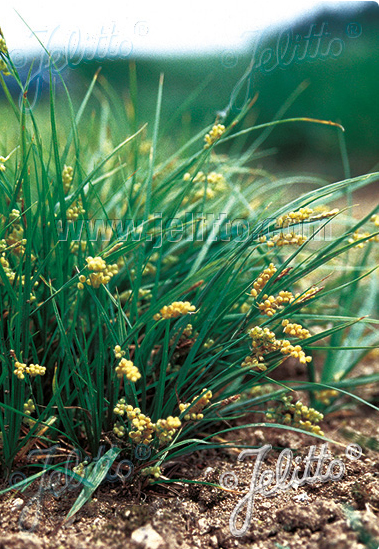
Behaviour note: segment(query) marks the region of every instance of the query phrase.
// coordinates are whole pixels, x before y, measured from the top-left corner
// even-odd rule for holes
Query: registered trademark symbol
[[[236,53],[232,50],[226,50],[222,53],[221,60],[221,64],[227,68],[233,68],[237,65],[238,61],[238,57]]]
[[[151,448],[147,445],[142,444],[138,444],[135,449],[135,457],[140,460],[146,460],[150,458],[151,452]]]
[[[358,444],[352,443],[346,447],[345,452],[346,457],[350,460],[359,460],[362,455],[362,449]]]
[[[219,480],[220,485],[226,489],[232,490],[237,488],[238,484],[238,479],[235,473],[231,471],[226,471],[220,475]]]
[[[351,38],[355,38],[359,37],[362,33],[362,28],[360,24],[358,23],[349,23],[346,27],[346,34]]]

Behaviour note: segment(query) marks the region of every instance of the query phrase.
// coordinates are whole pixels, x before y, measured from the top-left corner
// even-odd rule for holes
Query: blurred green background
[[[378,162],[379,124],[378,92],[379,62],[379,5],[374,2],[341,2],[325,8],[320,12],[281,28],[270,29],[260,36],[257,59],[263,50],[283,48],[286,34],[280,34],[288,29],[290,38],[289,47],[285,61],[290,60],[295,47],[298,46],[298,56],[284,68],[278,67],[272,70],[257,70],[250,95],[259,94],[247,122],[251,125],[270,121],[301,83],[306,82],[304,89],[286,112],[285,117],[309,117],[337,121],[346,128],[345,137],[350,168],[341,161],[341,144],[336,128],[301,123],[278,126],[259,147],[259,151],[269,150],[270,154],[254,161],[255,166],[264,167],[276,173],[312,173],[319,174],[332,181],[348,175],[357,175],[374,170]],[[252,33],[251,42],[245,53],[228,51],[213,56],[195,57],[175,56],[136,59],[138,83],[138,123],[152,120],[155,107],[159,75],[163,71],[165,78],[163,98],[162,127],[168,129],[166,137],[180,143],[216,118],[216,113],[226,108],[237,83],[249,66],[256,44],[256,34]],[[121,61],[93,61],[66,68],[62,73],[77,103],[83,97],[96,70],[101,66],[101,75],[110,82],[119,98],[124,102],[129,94],[129,58]],[[316,36],[309,41],[308,51],[304,54],[307,34],[313,24],[314,34],[324,33],[320,41]],[[101,102],[94,100],[90,108],[100,117]],[[45,76],[39,107],[43,105],[48,86]],[[197,91],[196,97],[189,106],[184,102]],[[247,145],[260,134],[255,132],[243,146]],[[328,55],[328,44],[333,41]],[[2,129],[6,122],[2,116]]]
[[[353,176],[372,170],[378,162],[379,128],[379,5],[374,2],[364,2],[352,13],[346,8],[355,3],[339,3],[338,10],[327,9],[315,16],[303,20],[291,26],[276,29],[262,38],[258,51],[270,48],[276,50],[280,33],[288,28],[293,34],[285,61],[291,60],[294,45],[299,44],[298,58],[305,54],[304,37],[308,35],[310,26],[314,24],[314,34],[320,34],[324,24],[324,35],[321,39],[316,57],[317,37],[310,41],[308,51],[303,60],[294,61],[284,68],[256,72],[252,94],[260,93],[249,119],[251,123],[263,123],[275,118],[275,114],[301,83],[306,81],[308,85],[286,112],[285,117],[305,116],[340,122],[345,128],[346,146]],[[163,121],[169,120],[192,92],[204,86],[194,103],[187,108],[179,119],[186,127],[186,133],[191,134],[215,119],[216,112],[225,108],[229,103],[234,87],[249,65],[254,51],[254,41],[245,56],[226,52],[214,57],[137,60],[139,103],[139,114],[141,121],[152,118],[155,107],[155,99],[160,71],[164,72]],[[265,166],[275,171],[303,171],[322,174],[331,179],[341,178],[344,174],[337,131],[331,127],[300,123],[278,126],[260,148],[262,150],[275,148],[276,152],[260,162]],[[112,62],[102,65],[102,72],[122,95],[128,92],[128,69],[125,62]],[[85,88],[85,83],[99,63],[80,65],[81,83],[78,87]],[[330,49],[337,57],[327,56],[320,58],[328,49],[328,44],[336,38]],[[245,85],[239,100],[240,105],[246,89]],[[285,35],[280,42],[284,48]],[[344,50],[339,54],[341,42]]]

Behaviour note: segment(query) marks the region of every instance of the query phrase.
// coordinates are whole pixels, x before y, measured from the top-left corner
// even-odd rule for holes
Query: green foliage
[[[331,184],[310,177],[277,179],[254,166],[254,154],[242,154],[244,136],[252,131],[271,130],[284,119],[234,132],[237,123],[241,129],[248,105],[211,146],[203,147],[207,128],[176,151],[168,135],[160,133],[160,113],[164,93],[162,76],[159,84],[153,130],[140,123],[135,65],[130,66],[132,86],[125,105],[115,95],[109,85],[96,74],[81,105],[76,111],[65,87],[66,117],[60,116],[53,79],[50,83],[49,113],[33,111],[27,101],[28,82],[22,84],[7,54],[2,54],[25,97],[19,108],[12,99],[4,78],[0,78],[15,117],[8,123],[19,127],[19,139],[0,176],[1,242],[0,285],[0,403],[1,459],[6,474],[39,441],[49,446],[61,442],[95,457],[101,444],[129,450],[132,457],[138,444],[149,446],[151,458],[142,465],[158,467],[169,457],[224,444],[213,437],[237,428],[224,429],[223,422],[239,418],[270,400],[282,399],[292,384],[275,382],[269,375],[289,357],[302,356],[296,345],[314,360],[303,364],[310,381],[299,387],[311,393],[312,405],[317,406],[316,390],[329,389],[349,396],[348,388],[377,379],[375,375],[357,380],[346,378],[365,352],[377,344],[377,287],[373,270],[377,232],[371,221],[379,207],[358,222],[346,214],[316,208],[379,179],[377,172]],[[307,239],[280,246],[280,232],[298,232],[312,226],[318,236],[331,226],[333,238],[328,241]],[[311,333],[306,340],[289,335],[286,354],[282,321],[299,322]],[[276,336],[276,348],[254,341],[249,330],[257,326],[269,329]],[[258,304],[289,291],[292,297],[282,307],[277,300],[273,316],[263,315]],[[254,297],[250,292],[261,272],[273,263],[277,270]],[[290,200],[282,195],[300,183],[310,183],[315,189]],[[241,365],[258,344],[258,366]],[[88,102],[94,92],[100,102],[96,113],[87,113]],[[218,225],[195,216],[201,212],[221,216]],[[230,155],[219,154],[220,145],[234,139]],[[258,394],[267,383],[280,387],[272,393]],[[277,222],[291,212],[295,214],[288,227]],[[313,366],[316,357],[324,362],[320,377]],[[94,470],[95,484],[103,481],[104,471]],[[313,208],[305,221],[298,218],[303,208]],[[293,118],[286,123],[326,122]],[[363,225],[371,230],[369,236],[356,233]],[[44,375],[36,374],[32,364],[46,368]],[[133,234],[126,234],[127,223],[135,225]],[[88,220],[80,235],[80,219]],[[250,233],[240,235],[248,221]],[[78,506],[91,495],[84,492]],[[194,307],[183,314],[186,302]],[[175,303],[172,315],[165,308]]]

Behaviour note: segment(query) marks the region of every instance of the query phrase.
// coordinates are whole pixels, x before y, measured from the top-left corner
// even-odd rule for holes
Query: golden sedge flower
[[[249,335],[252,339],[252,355],[245,358],[245,359],[241,366],[248,366],[252,368],[255,367],[264,372],[267,368],[265,364],[266,355],[272,352],[279,351],[283,354],[289,356],[299,359],[300,362],[305,364],[311,361],[311,357],[306,356],[300,345],[292,346],[288,340],[277,339],[274,333],[267,328],[262,328],[257,326],[249,331]]]
[[[116,359],[120,359],[125,355],[125,351],[122,350],[120,345],[116,345],[114,349],[114,354]]]
[[[265,294],[263,296],[263,301],[258,304],[259,309],[262,315],[273,316],[278,309],[281,308],[287,304],[291,303],[295,298],[291,292],[282,290],[276,297]]]
[[[213,171],[206,175],[200,170],[193,179],[193,184],[201,183],[202,187],[201,189],[196,190],[193,196],[194,200],[200,199],[205,196],[207,199],[211,199],[215,197],[217,193],[223,192],[226,188],[225,180],[222,174]],[[185,182],[186,181],[190,180],[191,176],[189,173],[185,173],[183,178]]]
[[[18,362],[20,361],[15,361],[15,369],[13,373],[21,380],[25,378],[25,373],[29,374],[30,376],[34,377],[38,375],[44,375],[46,371],[46,367],[38,365],[39,364],[31,364],[28,366],[24,363]]]
[[[152,146],[152,141],[150,140],[145,140],[141,142],[139,147],[139,151],[142,155],[146,155],[149,154]],[[112,146],[110,152],[112,152],[113,148]]]
[[[318,401],[325,405],[330,405],[331,401],[331,399],[337,397],[338,395],[338,391],[333,389],[327,389],[319,391],[315,391],[315,396]]]
[[[171,442],[174,435],[177,429],[181,428],[181,420],[177,417],[170,416],[166,419],[159,419],[155,426],[155,431],[161,444],[167,444]]]
[[[68,208],[66,212],[66,217],[67,221],[76,221],[79,217],[79,216],[84,214],[85,213],[85,209],[83,207],[81,199],[78,199],[77,203]]]
[[[194,397],[191,403],[180,403],[179,408],[181,413],[185,411],[190,407],[189,413],[184,416],[184,420],[189,421],[191,420],[194,421],[203,419],[204,415],[201,413],[205,407],[209,404],[212,397],[212,392],[204,388],[201,394]],[[194,404],[195,400],[199,398],[199,400]]]
[[[88,464],[87,460],[82,462],[77,465],[78,466],[73,467],[72,471],[77,475],[81,477],[84,477],[85,475],[85,469]]]
[[[323,414],[312,408],[308,408],[301,401],[297,401],[294,405],[292,402],[292,395],[283,397],[277,408],[268,408],[266,415],[267,419],[272,420],[275,422],[299,428],[317,435],[323,436],[324,434],[317,424],[323,419]]]
[[[225,126],[221,124],[217,124],[212,127],[212,128],[209,133],[206,134],[204,138],[205,142],[204,148],[207,148],[213,144],[222,136],[225,131]]]
[[[115,369],[118,378],[122,378],[124,374],[128,379],[134,383],[142,377],[137,367],[133,363],[132,361],[122,358],[119,363]]]
[[[244,302],[240,307],[240,311],[242,314],[246,314],[250,311],[251,307],[251,304],[247,303],[249,302]]]
[[[253,288],[251,289],[250,294],[253,297],[257,297],[258,295],[270,279],[276,272],[277,270],[273,263],[270,263],[269,267],[265,268],[255,281],[253,284]]]
[[[374,241],[379,242],[379,235],[372,236],[368,231],[361,233],[358,230],[353,233],[352,237],[348,239],[348,242],[352,244],[353,243],[364,238],[365,240],[364,242],[360,242],[356,247],[359,248],[363,248],[366,243],[370,241]]]
[[[25,377],[24,373],[26,368],[26,364],[21,363],[17,361],[15,363],[15,367],[14,374],[21,380],[25,378]]]
[[[156,465],[157,466],[152,466],[145,468],[141,470],[141,475],[144,476],[151,476],[155,478],[159,478],[161,475],[161,471],[160,467]]]
[[[296,245],[301,246],[307,239],[307,237],[301,234],[297,234],[293,232],[285,233],[281,233],[272,237],[271,239],[267,240],[267,245],[270,247],[278,246],[279,247],[290,245]]]
[[[126,409],[128,418],[131,423],[133,430],[129,432],[129,436],[133,442],[137,444],[141,443],[147,445],[151,442],[153,434],[155,429],[155,425],[148,416],[142,414],[139,408],[134,408],[129,405]]]
[[[0,53],[7,54],[8,52],[8,50],[5,39],[1,36],[0,37]]]
[[[307,221],[316,221],[334,216],[339,212],[338,208],[329,211],[324,207],[318,207],[314,210],[308,207],[298,209],[298,211],[293,211],[280,217],[276,221],[276,226],[282,228]],[[285,234],[281,232],[280,235],[276,235],[267,241],[267,245],[270,247],[276,246],[297,245],[301,245],[308,239],[303,235],[294,233],[293,231]],[[320,213],[315,213],[317,211]]]
[[[206,191],[204,188],[197,190],[194,194],[194,200],[197,200],[205,197],[205,198],[210,200],[216,196],[214,190],[208,187],[207,186]]]
[[[12,209],[8,216],[9,222],[11,225],[9,229],[9,234],[5,238],[6,246],[8,251],[17,256],[23,255],[25,251],[26,239],[24,239],[24,229],[22,225],[22,215],[20,211],[16,209]],[[35,260],[34,256],[32,256],[32,260]]]
[[[226,188],[224,176],[220,173],[219,173],[212,171],[207,176],[207,180],[208,184],[212,186],[213,190],[218,191],[216,192],[224,191]]]
[[[312,357],[306,355],[301,346],[300,345],[292,346],[288,340],[282,340],[282,345],[280,350],[282,354],[288,355],[294,358],[296,358],[301,362],[299,363],[305,364],[312,361]]]
[[[34,403],[32,399],[29,399],[28,401],[24,403],[24,413],[28,416],[30,416],[35,410],[36,409]],[[35,424],[35,420],[31,418],[27,417],[23,417],[23,423],[31,427]]]
[[[252,340],[252,356],[247,356],[241,365],[243,367],[247,366],[253,368],[257,367],[260,371],[265,371],[267,368],[264,363],[265,359],[265,354],[278,350],[281,346],[281,341],[276,339],[275,334],[267,328],[263,328],[256,326],[248,332]]]
[[[325,207],[316,207],[314,212],[319,211],[320,213],[312,215],[311,220],[312,221],[321,219],[325,219],[331,217],[332,217],[339,213],[340,210],[338,208],[334,208],[333,210],[328,211],[327,207],[323,206]]]
[[[44,375],[46,371],[46,367],[38,365],[39,364],[30,364],[30,365],[26,367],[26,372],[30,375],[34,377],[38,375]]]
[[[279,227],[285,227],[291,224],[298,223],[305,220],[309,219],[313,212],[312,208],[304,207],[306,208],[301,208],[297,211],[293,211],[280,217],[276,221],[276,225]]]
[[[181,345],[182,344],[187,344],[188,346],[188,341],[191,337],[194,339],[196,338],[198,334],[197,332],[193,333],[193,327],[191,324],[187,324],[187,325],[183,330],[180,335],[179,340],[177,340],[178,332],[175,332],[171,339],[170,338],[169,345],[172,346],[176,342],[177,346]]]
[[[309,331],[301,326],[300,324],[290,323],[288,319],[286,319],[282,321],[282,325],[284,328],[284,333],[301,339],[305,339],[309,337],[311,335]]]
[[[153,263],[149,262],[147,262],[142,272],[142,274],[143,276],[154,275],[156,274],[156,267]]]
[[[8,159],[10,157],[6,157],[0,156],[0,172],[5,172],[6,168],[5,163]]]
[[[267,367],[263,362],[259,362],[259,360],[264,360],[262,355],[258,358],[250,356],[247,356],[242,363],[241,366],[242,367],[256,368],[261,371],[266,371]]]
[[[320,292],[323,289],[316,286],[309,288],[306,292],[302,293],[296,293],[295,295],[295,299],[297,303],[301,303],[310,299],[311,299],[316,296],[316,294]]]
[[[6,76],[10,75],[10,73],[8,69],[7,65],[3,59],[0,59],[0,72],[4,72],[2,73]]]
[[[138,293],[138,299],[137,304],[140,304],[140,300],[147,300],[151,299],[152,295],[151,290],[149,289],[143,288],[139,288]],[[131,297],[134,291],[130,290],[126,290],[120,294],[120,300],[122,304],[125,304]]]
[[[82,275],[79,276],[79,282],[77,286],[79,290],[83,290],[84,286],[84,283],[94,288],[98,288],[102,285],[106,285],[110,280],[113,276],[119,272],[119,268],[117,264],[107,265],[105,261],[100,257],[92,257],[90,256],[86,258],[87,266],[88,270],[91,271],[88,276]]]
[[[121,424],[117,422],[114,426],[113,429],[113,431],[117,437],[121,438],[125,436],[126,432],[126,431],[125,427]]]
[[[254,386],[243,394],[244,397],[258,397],[269,394],[275,390],[275,386],[268,384],[264,385],[258,385]]]
[[[123,416],[127,410],[128,407],[124,398],[120,399],[119,400],[113,411],[117,415]]]
[[[213,346],[215,342],[212,338],[208,338],[203,345],[204,350],[205,349],[208,349],[212,347]]]
[[[70,191],[71,185],[73,178],[73,168],[70,166],[66,166],[65,164],[62,174],[62,178],[63,186],[65,194],[66,194]]]
[[[195,311],[196,309],[194,305],[187,301],[183,302],[173,302],[170,306],[165,306],[159,311],[161,312],[154,315],[154,320],[158,320],[162,318],[165,319],[178,318],[176,317],[182,316]]]

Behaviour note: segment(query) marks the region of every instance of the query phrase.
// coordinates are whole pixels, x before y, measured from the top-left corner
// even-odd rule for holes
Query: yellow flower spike
[[[328,211],[325,206],[324,208],[325,209],[318,214],[314,215],[312,215],[311,220],[311,221],[329,218],[329,217],[333,217],[334,215],[338,214],[340,210],[337,208],[332,209],[334,210]],[[315,211],[319,209],[316,206]]]
[[[81,215],[85,213],[85,209],[83,207],[81,199],[79,198],[76,204],[72,205],[66,212],[66,217],[67,221],[76,221],[79,217]]]
[[[253,287],[250,292],[251,297],[257,297],[258,295],[269,280],[276,272],[277,270],[275,266],[271,263],[268,267],[263,270],[263,271],[255,281],[253,285]]]
[[[120,359],[125,355],[125,351],[122,350],[120,345],[116,345],[114,348],[114,354],[116,359]]]
[[[0,52],[4,54],[7,54],[8,52],[8,50],[5,39],[1,36],[0,37]]]
[[[125,427],[121,424],[120,423],[116,423],[113,428],[113,432],[115,433],[117,437],[121,438],[125,436],[126,432],[126,431]]]
[[[290,323],[288,319],[282,321],[282,325],[284,328],[284,333],[285,333],[292,336],[297,337],[300,339],[304,339],[309,338],[311,334],[308,330],[303,328],[300,324]]]
[[[279,351],[283,354],[298,358],[301,363],[305,364],[311,361],[311,357],[306,356],[300,345],[292,346],[288,340],[278,340],[273,332],[272,332],[267,328],[262,329],[261,327],[257,326],[249,331],[249,334],[252,339],[252,356],[247,356],[240,366],[244,367],[247,366],[253,368],[257,368],[262,371],[266,371],[267,367],[265,364],[265,355],[274,351]],[[283,325],[286,327],[290,324],[285,320]]]
[[[277,227],[286,227],[293,223],[297,223],[303,221],[307,219],[312,215],[313,211],[311,208],[305,207],[307,208],[301,208],[295,212],[290,212],[287,214],[278,218],[276,222]]]
[[[292,396],[284,397],[276,409],[268,409],[265,417],[269,420],[302,429],[309,432],[323,436],[323,432],[317,424],[323,419],[323,414],[322,414],[314,409],[304,405],[301,401],[297,401],[295,405],[292,404]]]
[[[155,431],[161,444],[167,444],[172,441],[173,436],[175,435],[175,431],[181,427],[181,422],[179,418],[170,416],[166,419],[159,419],[156,424],[154,428]]]
[[[155,427],[155,424],[152,423],[150,418],[141,413],[141,411],[138,407],[133,409],[133,407],[129,405],[124,409],[127,411],[127,415],[128,419],[132,424],[134,429],[129,433],[129,437],[137,444],[142,443],[147,445],[152,439]]]
[[[222,136],[225,131],[225,126],[221,124],[217,124],[212,127],[212,128],[209,133],[206,134],[204,138],[205,142],[204,148],[208,148],[209,147],[213,144]]]
[[[364,247],[367,242],[372,241],[379,242],[379,235],[372,236],[370,232],[366,231],[360,234],[359,230],[355,231],[351,238],[347,239],[349,243],[353,243],[361,239],[365,238],[366,242],[360,242],[356,247],[360,249]],[[372,216],[371,221],[373,221],[378,227],[377,223],[379,223],[379,217],[377,216]]]
[[[141,475],[144,476],[151,476],[155,478],[159,478],[161,475],[161,470],[159,466],[157,464],[156,466],[152,466],[145,468],[141,470]]]
[[[38,375],[44,375],[46,371],[46,367],[35,364],[30,364],[28,367],[25,363],[21,363],[16,360],[15,363],[15,369],[13,373],[21,380],[25,379],[25,373],[29,374],[30,376],[34,377]]]
[[[66,166],[65,164],[62,174],[62,178],[63,186],[65,194],[69,192],[73,178],[73,168],[70,166]]]
[[[7,65],[3,59],[0,59],[0,72],[4,72],[2,73],[6,76],[10,75],[10,73],[8,69]]]
[[[90,256],[86,258],[87,266],[90,272],[88,278],[83,275],[79,278],[80,281],[78,285],[78,289],[82,290],[84,287],[84,283],[93,287],[94,288],[99,288],[102,284],[106,285],[114,275],[118,273],[119,269],[116,264],[108,265],[106,263],[101,257],[92,257]]]
[[[277,297],[272,296],[268,296],[267,294],[263,295],[263,301],[257,304],[260,310],[261,314],[268,316],[273,316],[277,310],[286,304],[291,303],[295,299],[292,293],[288,291],[280,291]]]
[[[24,413],[28,416],[30,416],[35,410],[36,409],[34,403],[32,399],[28,399],[28,401],[24,403]],[[30,427],[31,427],[35,424],[36,420],[32,418],[28,417],[24,417],[22,422]]]
[[[205,176],[204,172],[200,171],[199,171],[194,178],[193,182],[196,183],[201,182],[201,183],[205,182],[206,177]]]
[[[134,383],[142,377],[137,367],[133,363],[132,361],[122,358],[119,363],[115,369],[118,378],[122,378],[124,374],[128,379]]]
[[[154,320],[160,320],[161,318],[166,319],[176,318],[181,316],[195,312],[196,307],[187,301],[185,302],[173,302],[170,306],[165,306],[160,310],[161,311],[153,316]]]
[[[315,391],[315,396],[318,401],[325,405],[329,405],[331,403],[331,399],[337,397],[338,395],[338,391],[333,389],[327,389],[319,391]]]
[[[212,397],[213,396],[211,391],[204,388],[201,394],[196,396],[192,399],[192,403],[179,403],[179,408],[180,412],[185,412],[191,405],[190,413],[185,415],[184,418],[187,421],[193,420],[194,421],[199,420],[204,418],[203,414],[201,413],[205,407],[209,404]],[[199,398],[199,400],[193,405],[191,404]]]
[[[312,287],[302,294],[298,293],[295,294],[295,298],[298,304],[312,298],[323,289],[316,286],[314,286]]]
[[[270,240],[267,241],[267,244],[269,247],[278,246],[296,245],[301,246],[307,239],[307,237],[301,234],[297,234],[293,232],[282,234],[273,236]]]

